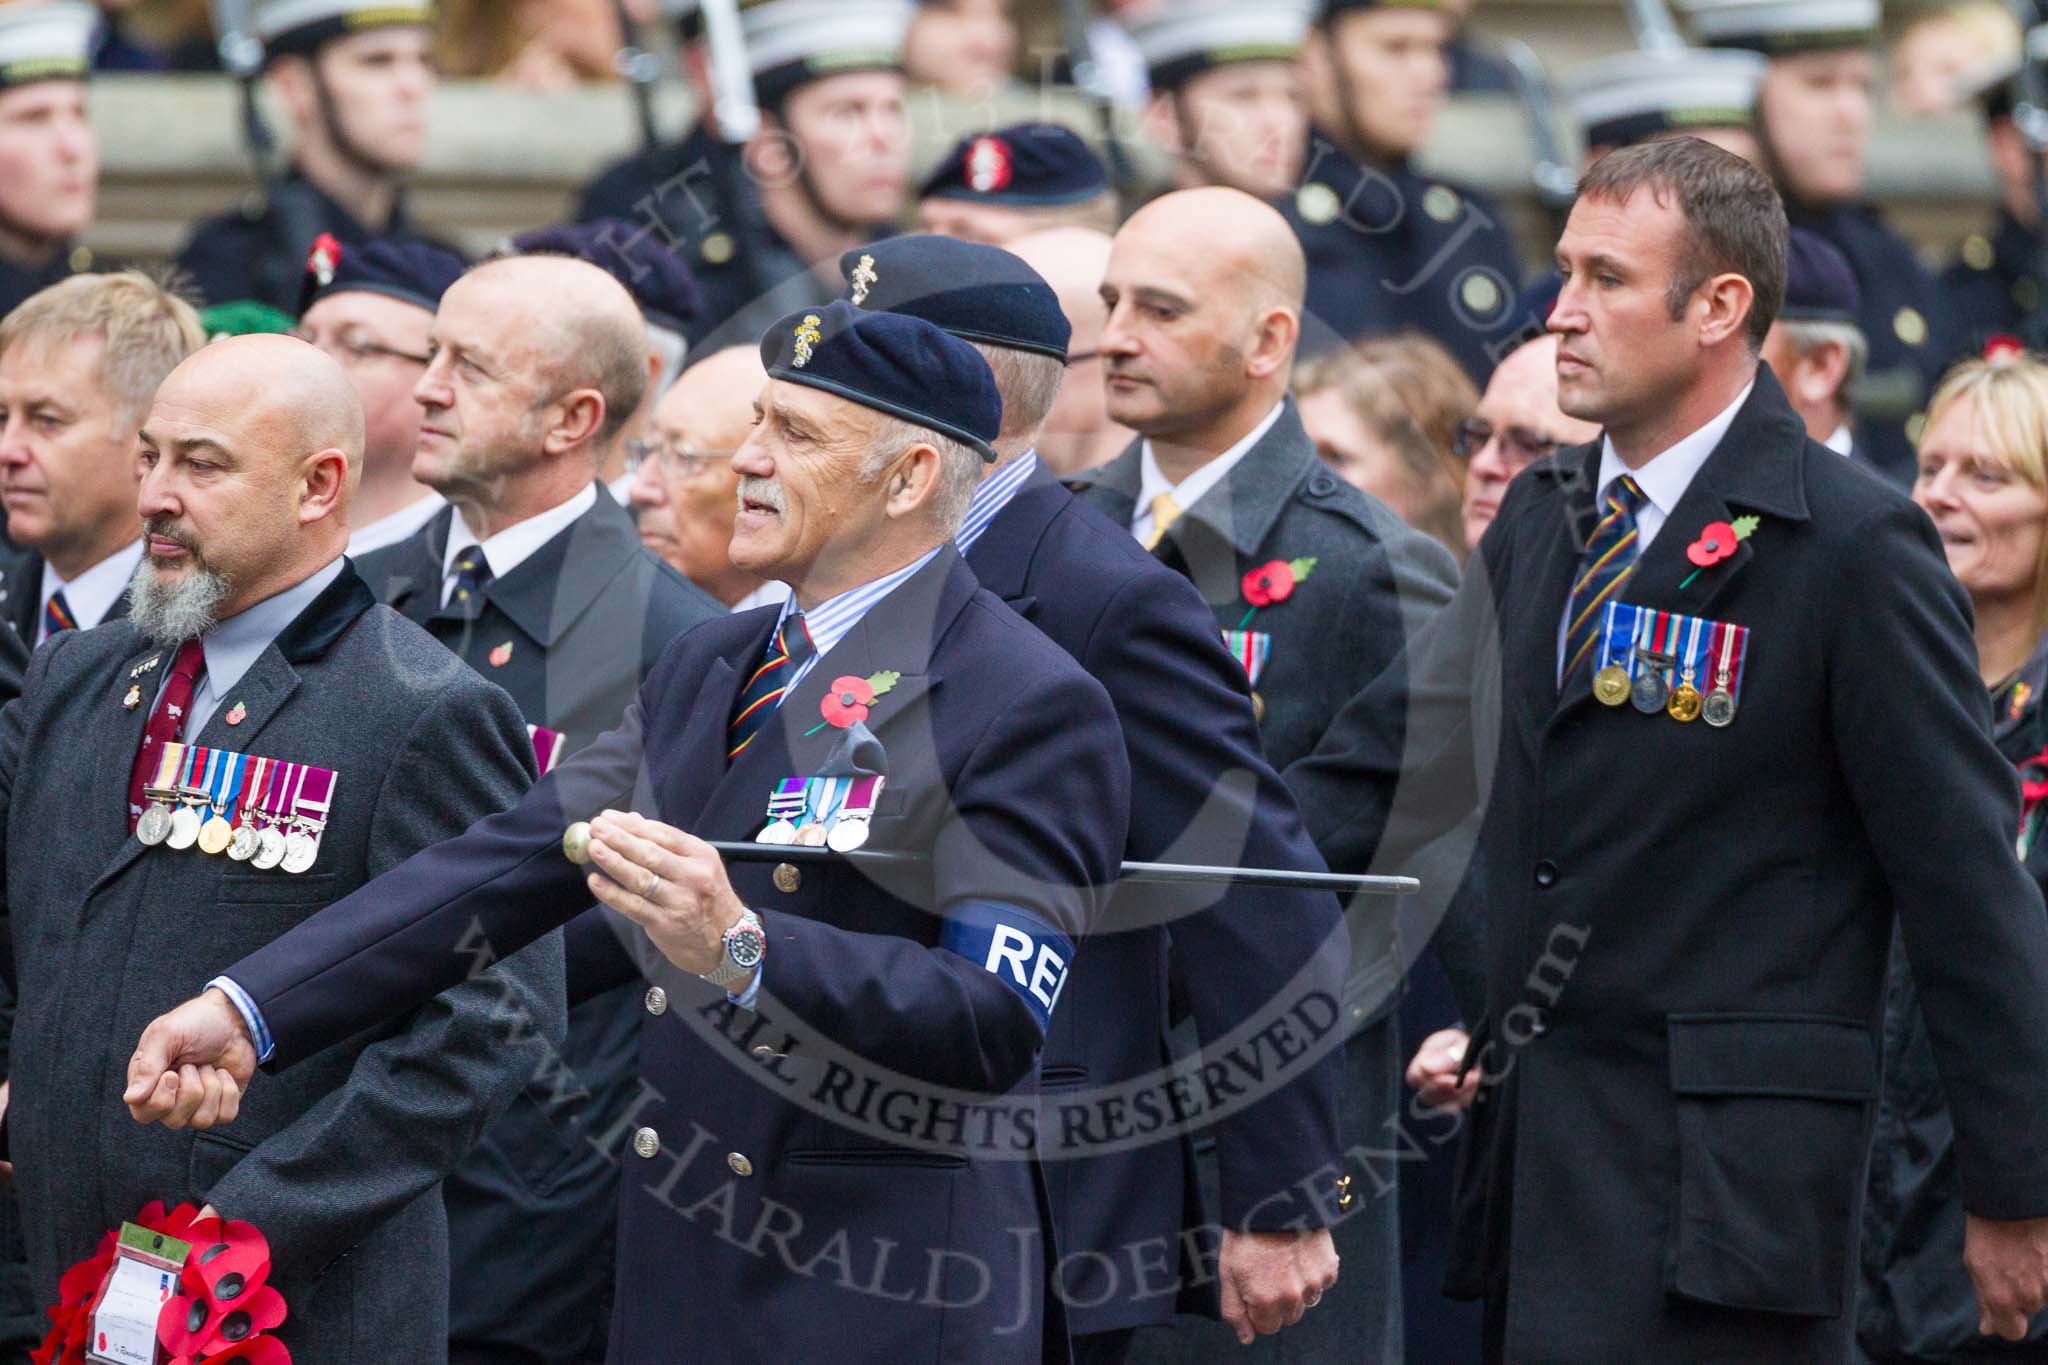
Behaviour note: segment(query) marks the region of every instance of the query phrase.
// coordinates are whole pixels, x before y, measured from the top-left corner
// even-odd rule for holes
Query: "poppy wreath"
[[[156,1332],[169,1365],[223,1365],[244,1360],[252,1365],[290,1365],[289,1349],[268,1333],[284,1322],[288,1310],[281,1294],[266,1283],[272,1264],[267,1240],[252,1224],[200,1217],[197,1208],[187,1203],[167,1212],[162,1201],[152,1201],[132,1220],[139,1226],[189,1244],[191,1249],[179,1275],[178,1292],[165,1301]],[[30,1358],[33,1365],[85,1365],[93,1316],[116,1258],[117,1233],[105,1233],[93,1255],[69,1268],[60,1279],[58,1304],[47,1310],[54,1326]]]

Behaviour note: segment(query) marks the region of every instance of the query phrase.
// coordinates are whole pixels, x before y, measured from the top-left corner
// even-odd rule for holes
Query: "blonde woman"
[[[1999,747],[2019,768],[2025,795],[2017,849],[2038,881],[2048,885],[2048,839],[2034,837],[2048,811],[2048,728],[2040,702],[2048,681],[2048,592],[2048,359],[2011,350],[1997,357],[1962,361],[1946,375],[1929,402],[1912,496],[1935,524],[1952,571],[1972,601],[1981,675],[1990,697],[1993,731]],[[2040,1361],[2048,1350],[2048,1315],[2036,1316],[2026,1341],[2012,1344],[1978,1334],[1979,1312],[1962,1261],[1964,1216],[1952,1121],[1935,1068],[1913,981],[1895,951],[1885,1030],[1885,1085],[1877,1121],[1867,1201],[1859,1338],[1867,1360],[1877,1363],[1964,1360]]]

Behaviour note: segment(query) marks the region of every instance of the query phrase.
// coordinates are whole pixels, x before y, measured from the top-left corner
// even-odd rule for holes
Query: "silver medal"
[[[757,843],[772,845],[786,845],[794,842],[796,835],[796,826],[788,819],[776,819],[764,826],[754,838]]]
[[[849,853],[863,846],[868,840],[870,833],[870,823],[867,817],[842,817],[832,823],[827,838],[827,844],[832,850],[842,853]]]
[[[1702,718],[1711,726],[1718,728],[1727,727],[1735,717],[1736,705],[1732,692],[1718,688],[1706,694],[1702,706]]]
[[[140,816],[136,829],[136,837],[145,846],[153,847],[162,844],[171,832],[172,818],[169,809],[161,804],[153,804]]]
[[[262,869],[273,869],[281,863],[286,853],[286,837],[275,828],[265,828],[258,837],[258,849],[251,859],[253,866]]]
[[[237,861],[249,861],[257,851],[259,843],[259,836],[256,830],[247,824],[236,828],[228,846],[227,853],[230,858]]]
[[[166,842],[169,847],[182,850],[192,847],[198,839],[202,823],[196,809],[190,805],[181,805],[170,817],[169,833]]]
[[[312,866],[317,856],[318,843],[312,836],[302,831],[294,831],[286,837],[286,850],[282,863],[284,870],[292,874],[302,873]]]

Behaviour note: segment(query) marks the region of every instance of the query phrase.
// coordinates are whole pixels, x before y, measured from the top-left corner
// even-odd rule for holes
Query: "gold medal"
[[[1597,671],[1593,681],[1593,694],[1598,701],[1610,707],[1618,707],[1629,700],[1632,684],[1625,668],[1617,664],[1611,664]]]
[[[798,827],[794,840],[795,846],[822,847],[826,845],[828,834],[826,826],[821,822],[814,821]]]
[[[1702,706],[1701,695],[1688,679],[1682,681],[1670,694],[1665,709],[1672,718],[1682,722],[1690,722],[1700,717]]]
[[[225,851],[233,840],[234,831],[230,823],[216,812],[202,827],[197,840],[198,848],[210,855],[217,855]]]

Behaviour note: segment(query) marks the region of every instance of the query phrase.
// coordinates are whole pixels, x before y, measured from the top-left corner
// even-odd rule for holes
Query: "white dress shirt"
[[[1823,443],[1827,448],[1843,456],[1851,456],[1853,448],[1853,432],[1851,426],[1845,422],[1837,427]]]
[[[452,519],[444,558],[443,607],[453,592],[456,560],[463,551],[480,544],[494,579],[505,576],[596,505],[596,484],[592,481],[564,503],[514,524],[480,543],[459,509]]]
[[[730,612],[737,613],[768,605],[780,605],[790,598],[791,590],[785,582],[770,579],[765,581],[731,605]]]
[[[89,629],[101,623],[121,598],[142,558],[144,542],[139,538],[66,582],[45,559],[41,577],[36,643],[47,639],[47,606],[52,596],[61,589],[72,618],[78,628]]]
[[[354,558],[402,541],[417,533],[446,505],[446,501],[439,493],[430,493],[396,511],[363,526],[351,533],[346,552]]]
[[[1683,496],[1696,475],[1724,437],[1755,386],[1753,379],[1722,412],[1632,472],[1622,461],[1609,438],[1603,435],[1596,498],[1604,507],[1604,495],[1612,482],[1629,473],[1643,494],[1635,513],[1637,532],[1635,556],[1639,561]],[[1561,687],[1571,606],[1569,596],[1562,609],[1557,632],[1558,673]]]
[[[1142,443],[1140,464],[1141,478],[1131,529],[1141,544],[1151,539],[1154,528],[1152,503],[1159,494],[1171,492],[1183,515],[1229,473],[1270,430],[1279,418],[1285,404],[1284,398],[1239,442],[1189,475],[1177,485],[1170,483],[1158,465],[1149,438]]]

